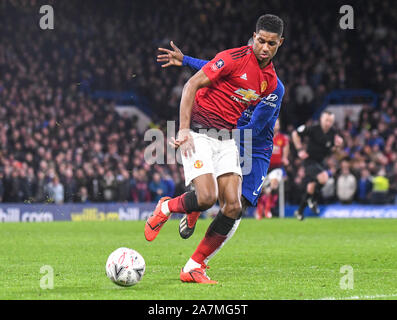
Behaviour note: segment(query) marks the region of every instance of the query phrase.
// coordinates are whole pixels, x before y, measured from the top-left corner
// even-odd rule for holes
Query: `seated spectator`
[[[56,204],[62,204],[64,201],[64,187],[60,182],[58,176],[55,176],[52,181],[46,186],[49,198],[49,201],[53,202]]]
[[[151,200],[151,194],[149,190],[146,175],[144,170],[142,169],[133,172],[134,182],[133,186],[131,190],[131,195],[134,202],[150,202]]]
[[[374,177],[372,181],[373,185],[371,197],[371,204],[384,204],[388,203],[389,181],[389,180],[386,176],[385,168],[381,167],[378,172],[376,176]]]
[[[287,181],[287,188],[285,189],[289,190],[288,195],[288,201],[292,204],[298,204],[301,200],[302,195],[305,191],[306,189],[305,180],[305,171],[303,166],[300,166],[297,171],[297,175],[291,176],[289,174],[289,184]]]
[[[81,186],[77,195],[77,202],[82,203],[89,203],[88,191],[86,187],[82,186],[82,188]]]
[[[103,191],[104,201],[109,202],[116,201],[116,197],[117,183],[114,175],[112,171],[108,170],[103,178],[102,177],[101,183]]]
[[[167,186],[161,179],[161,178],[160,174],[156,172],[153,175],[152,181],[149,184],[149,189],[151,193],[151,196],[152,202],[158,202],[160,198],[164,197],[167,191]]]
[[[335,183],[335,179],[332,175],[327,181],[325,185],[321,188],[321,197],[323,201],[324,204],[328,204],[334,202],[336,199],[335,191],[336,189]]]
[[[36,182],[34,195],[33,197],[34,201],[40,203],[40,202],[44,202],[47,198],[48,196],[47,191],[47,187],[46,189],[47,184],[45,175],[43,171],[39,171],[37,174],[37,178]]]
[[[131,181],[129,172],[127,170],[123,169],[120,174],[117,175],[117,201],[121,202],[125,202],[130,200],[131,188]]]
[[[64,198],[64,202],[67,203],[74,202],[75,200],[78,189],[77,183],[75,178],[74,177],[73,169],[70,166],[67,170],[66,168],[62,181],[62,183],[64,187],[64,194],[65,194]]]
[[[3,202],[4,191],[4,187],[3,180],[4,174],[2,170],[0,170],[0,202]]]
[[[358,180],[357,194],[357,198],[359,203],[366,204],[370,202],[369,196],[372,190],[372,177],[370,174],[369,170],[365,168],[361,171],[361,175],[359,181]]]
[[[350,168],[350,163],[344,159],[341,163],[341,170],[340,174],[337,178],[336,183],[336,191],[337,197],[340,202],[344,204],[349,204],[353,201],[357,187],[357,182],[355,176],[351,173]]]
[[[166,187],[166,189],[164,193],[164,196],[174,197],[175,193],[175,187],[176,181],[173,180],[169,174],[165,174],[164,178],[162,178],[162,181]]]
[[[391,173],[390,176],[390,191],[392,195],[391,198],[393,199],[391,199],[394,204],[397,204],[397,162],[394,162],[393,168]]]

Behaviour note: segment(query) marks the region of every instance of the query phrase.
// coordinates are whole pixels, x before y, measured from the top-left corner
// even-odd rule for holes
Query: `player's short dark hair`
[[[284,23],[282,19],[275,15],[270,14],[267,14],[260,16],[256,24],[256,33],[259,33],[260,29],[268,32],[276,33],[281,37],[283,33],[284,27]]]
[[[334,114],[332,111],[326,110],[322,112],[321,115],[326,114],[330,116],[333,116]]]

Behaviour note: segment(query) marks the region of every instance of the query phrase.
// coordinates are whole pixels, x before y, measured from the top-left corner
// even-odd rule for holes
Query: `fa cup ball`
[[[112,252],[109,256],[106,263],[106,273],[108,278],[114,283],[120,286],[128,287],[137,284],[142,278],[145,272],[145,262],[143,257],[136,251],[132,249],[124,247],[121,247]]]

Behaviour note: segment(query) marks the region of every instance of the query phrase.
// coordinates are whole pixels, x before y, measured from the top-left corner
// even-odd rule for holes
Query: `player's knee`
[[[214,193],[216,192],[200,192],[197,196],[197,198],[198,204],[201,209],[202,210],[206,210],[210,208],[215,204],[217,200],[217,195]]]
[[[238,200],[234,201],[232,201],[225,204],[223,212],[225,213],[223,214],[230,218],[237,219],[241,214],[242,210],[242,206],[240,201]]]

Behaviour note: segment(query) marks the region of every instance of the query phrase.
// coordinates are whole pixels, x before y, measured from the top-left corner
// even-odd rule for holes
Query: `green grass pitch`
[[[397,299],[397,220],[387,219],[321,219],[311,218],[301,222],[294,219],[277,219],[257,221],[252,219],[244,219],[235,235],[210,262],[210,268],[207,273],[211,278],[219,281],[219,285],[205,285],[181,283],[179,279],[179,271],[193,252],[210,223],[210,219],[200,219],[194,235],[188,240],[180,239],[178,232],[178,220],[171,220],[164,226],[157,239],[149,244],[143,236],[144,221],[22,223],[0,223],[0,299],[105,299],[158,300],[189,299],[212,300],[221,299],[244,300],[286,299]],[[133,248],[142,254],[146,262],[146,272],[141,282],[135,286],[126,288],[116,286],[105,276],[105,263],[109,254],[117,248],[124,246]],[[45,265],[52,266],[54,273],[54,289],[40,289],[40,279],[48,273],[40,273],[40,268]],[[348,274],[340,272],[342,266],[352,266],[353,289],[341,289],[340,280]]]

